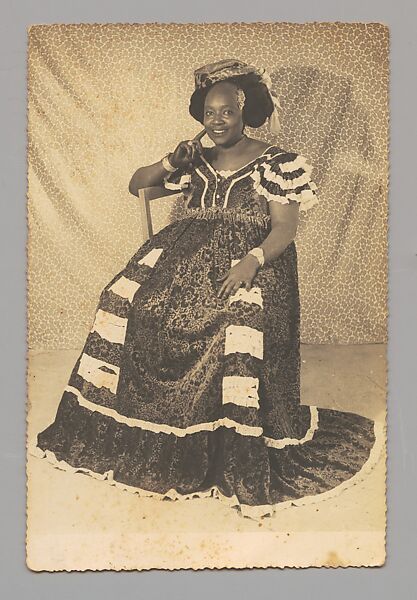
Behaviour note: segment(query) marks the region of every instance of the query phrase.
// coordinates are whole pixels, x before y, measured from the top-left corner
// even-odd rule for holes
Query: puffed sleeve
[[[175,172],[167,174],[164,179],[164,187],[167,189],[176,191],[180,192],[188,188],[190,184],[191,180],[191,174],[183,169],[177,169]]]
[[[316,194],[317,186],[311,179],[312,166],[308,164],[304,156],[294,153],[285,152],[270,158],[258,164],[251,175],[254,182],[254,189],[269,201],[275,201],[283,204],[287,204],[291,201],[295,201],[299,202],[301,211],[306,211],[313,207],[319,201]]]

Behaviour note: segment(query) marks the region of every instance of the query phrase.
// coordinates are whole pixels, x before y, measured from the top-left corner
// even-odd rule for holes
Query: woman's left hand
[[[231,294],[236,293],[243,283],[247,291],[251,290],[252,282],[259,267],[259,263],[255,257],[251,255],[247,255],[238,263],[231,268],[229,270],[225,275],[217,278],[217,281],[224,281],[218,293],[218,297],[222,298],[226,298]]]

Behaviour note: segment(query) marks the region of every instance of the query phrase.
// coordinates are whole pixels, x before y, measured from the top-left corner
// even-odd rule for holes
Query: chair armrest
[[[171,195],[174,195],[179,193],[161,186],[154,186],[150,187],[143,188],[138,190],[139,194],[143,195],[144,198],[149,201]]]

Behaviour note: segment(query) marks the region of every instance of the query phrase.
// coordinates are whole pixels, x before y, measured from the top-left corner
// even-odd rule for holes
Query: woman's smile
[[[227,128],[212,128],[211,131],[214,135],[218,136],[220,135],[225,135],[223,134],[227,133]]]

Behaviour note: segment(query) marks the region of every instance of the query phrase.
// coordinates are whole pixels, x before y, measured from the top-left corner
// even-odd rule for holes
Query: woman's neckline
[[[219,175],[226,179],[237,174],[238,173],[267,154],[270,149],[277,146],[273,144],[264,149],[262,153],[257,156],[241,167],[235,170],[224,169],[218,170],[211,164],[203,154],[201,155],[202,159],[207,166],[216,176]],[[231,173],[225,177],[221,175],[222,171],[224,173]]]

